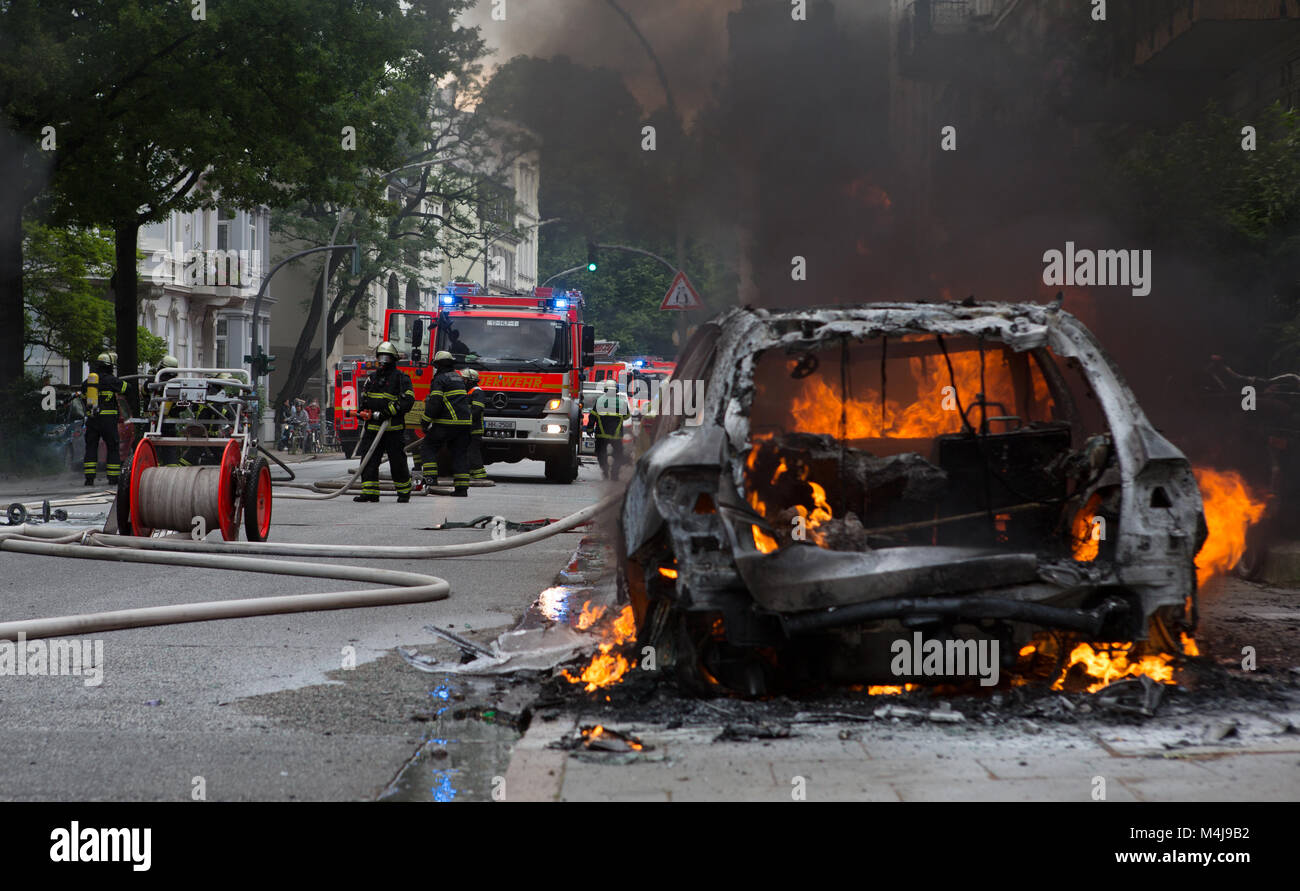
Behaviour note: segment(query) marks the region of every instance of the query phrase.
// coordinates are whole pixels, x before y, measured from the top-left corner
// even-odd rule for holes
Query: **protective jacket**
[[[88,415],[116,416],[118,412],[118,396],[127,394],[128,382],[118,379],[108,372],[92,372],[85,379],[82,390],[85,395]]]
[[[408,375],[395,367],[391,367],[386,370],[381,368],[374,371],[368,376],[363,386],[360,408],[373,412],[365,429],[377,432],[385,419],[390,420],[390,431],[403,429],[405,416],[414,404],[414,393],[412,383]]]
[[[445,369],[435,374],[431,382],[429,391],[426,397],[423,424],[427,427],[431,425],[470,428],[473,422],[472,410],[465,380],[460,374],[452,369]]]
[[[479,386],[473,385],[468,392],[471,408],[472,419],[471,434],[476,435],[482,435],[484,431],[484,415],[486,400],[486,394]]]
[[[600,395],[589,415],[588,427],[594,430],[597,439],[622,440],[623,433],[622,429],[624,421],[630,417],[630,410],[626,397],[620,394],[616,396]]]

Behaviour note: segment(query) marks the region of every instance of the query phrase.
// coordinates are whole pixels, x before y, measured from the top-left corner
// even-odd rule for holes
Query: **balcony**
[[[1134,65],[1153,72],[1191,71],[1212,69],[1229,70],[1240,67],[1242,61],[1255,58],[1272,46],[1300,34],[1300,0],[1149,0],[1134,5]]]
[[[951,76],[955,56],[963,54],[964,49],[990,32],[999,12],[1010,0],[915,0],[903,9],[898,24],[898,56],[900,72],[905,76],[918,79],[940,78]]]

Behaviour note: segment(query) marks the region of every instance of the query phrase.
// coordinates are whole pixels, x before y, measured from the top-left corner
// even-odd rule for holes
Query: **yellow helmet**
[[[395,346],[389,341],[384,341],[379,344],[376,349],[376,356],[389,355],[396,361],[399,357],[399,353]]]
[[[178,360],[175,356],[168,354],[163,357],[161,361],[161,367],[170,368],[176,368],[180,366]]]
[[[453,354],[446,350],[442,350],[435,353],[432,360],[434,365],[445,364],[453,364],[455,361]]]
[[[476,369],[470,368],[465,370],[461,373],[465,380],[471,383],[477,384],[479,380],[479,373]]]

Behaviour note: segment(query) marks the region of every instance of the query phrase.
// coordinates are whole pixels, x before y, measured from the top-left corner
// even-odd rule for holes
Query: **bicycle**
[[[303,449],[304,453],[318,454],[321,450],[320,429],[319,431],[320,424],[309,424],[305,433]]]

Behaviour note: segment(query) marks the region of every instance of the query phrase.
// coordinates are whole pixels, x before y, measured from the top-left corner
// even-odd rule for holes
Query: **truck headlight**
[[[564,403],[564,398],[556,398],[548,401],[546,405],[546,411],[560,411]]]
[[[566,429],[565,425],[557,424],[546,424],[543,431],[548,434],[560,434],[564,433]]]

